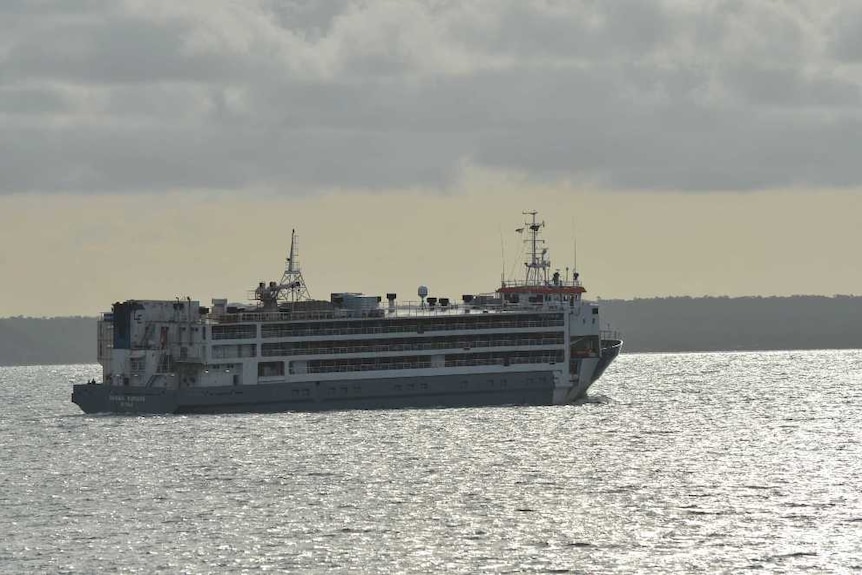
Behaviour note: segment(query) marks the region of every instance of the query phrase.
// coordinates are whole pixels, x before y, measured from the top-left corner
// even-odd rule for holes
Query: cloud
[[[861,11],[851,2],[823,4],[814,0],[783,2],[645,0],[638,2],[483,0],[464,2],[229,0],[149,1],[68,0],[38,3],[7,0],[0,8],[0,194],[33,191],[159,191],[198,188],[235,190],[268,189],[294,193],[330,189],[440,188],[450,186],[467,166],[522,173],[539,180],[560,179],[616,188],[710,190],[859,185],[862,169],[853,152],[862,138]]]

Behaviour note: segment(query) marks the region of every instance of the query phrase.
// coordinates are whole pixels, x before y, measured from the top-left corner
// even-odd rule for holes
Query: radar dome
[[[425,298],[428,294],[428,288],[425,286],[419,286],[418,291],[418,296],[421,298]]]

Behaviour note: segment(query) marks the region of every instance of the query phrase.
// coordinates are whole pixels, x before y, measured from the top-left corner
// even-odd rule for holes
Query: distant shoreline
[[[862,349],[862,296],[841,296],[738,297],[674,297],[600,301],[602,323],[620,332],[625,343],[623,353],[733,352]],[[71,317],[37,318],[18,317],[0,318],[0,366],[96,364],[96,317]]]

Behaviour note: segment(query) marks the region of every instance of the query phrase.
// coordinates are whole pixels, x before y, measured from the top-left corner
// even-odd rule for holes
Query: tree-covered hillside
[[[94,363],[96,359],[96,318],[79,317],[33,318],[14,317],[12,318],[0,318],[0,365],[21,365]]]
[[[790,350],[795,349],[862,349],[862,297],[848,296],[823,297],[813,296],[755,297],[733,298],[722,297],[692,298],[684,297],[601,301],[603,321],[621,331],[628,351]]]
[[[812,349],[862,349],[862,297],[852,296],[821,297],[817,296],[795,296],[791,297],[749,297],[739,298],[717,297],[696,298],[682,297],[601,301],[602,322],[623,333],[626,352]],[[83,317],[45,318],[16,318],[0,319],[0,365],[79,363],[94,363],[96,358],[96,319]]]

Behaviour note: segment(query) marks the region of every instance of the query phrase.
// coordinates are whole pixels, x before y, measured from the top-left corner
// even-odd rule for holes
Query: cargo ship
[[[329,300],[311,299],[297,259],[296,234],[292,231],[290,249],[281,281],[262,282],[249,294],[250,304],[229,304],[227,299],[214,299],[206,308],[190,298],[170,300],[129,300],[115,303],[98,321],[98,360],[102,367],[102,379],[73,385],[72,401],[87,413],[229,413],[509,405],[559,405],[578,401],[618,355],[623,345],[618,335],[601,329],[599,304],[584,299],[585,290],[576,270],[552,270],[537,212],[531,211],[517,232],[524,237],[526,260],[522,279],[503,281],[493,293],[461,295],[457,300],[432,295],[427,287],[419,286],[416,301],[402,303],[395,292],[380,296],[351,292],[331,293]]]

